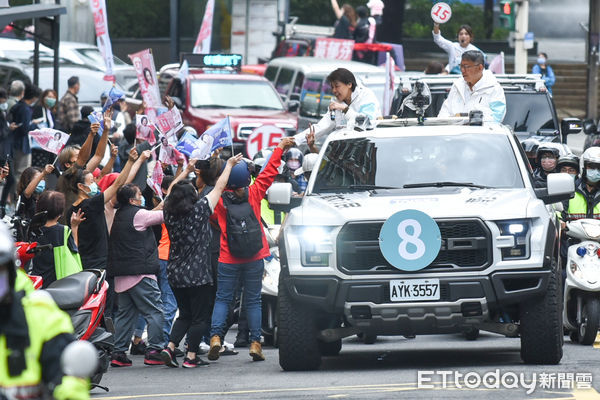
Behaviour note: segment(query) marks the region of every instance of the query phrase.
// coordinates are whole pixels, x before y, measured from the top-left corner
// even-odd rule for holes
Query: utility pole
[[[180,45],[180,32],[179,28],[180,16],[180,0],[170,0],[170,59],[172,63],[179,62]]]
[[[595,120],[598,118],[598,71],[600,64],[599,54],[600,34],[600,4],[595,0],[590,0],[588,42],[588,50],[587,61],[588,65],[587,78],[587,118]]]
[[[525,35],[528,31],[529,0],[524,0],[519,2],[516,9],[515,30],[515,74],[527,74],[527,51],[524,46],[524,41]]]

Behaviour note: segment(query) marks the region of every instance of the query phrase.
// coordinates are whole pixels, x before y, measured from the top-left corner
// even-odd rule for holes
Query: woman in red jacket
[[[278,146],[273,152],[268,164],[250,187],[250,174],[246,162],[241,162],[233,168],[226,187],[232,190],[224,192],[214,211],[221,230],[221,246],[218,269],[217,292],[212,318],[210,349],[208,355],[209,361],[218,359],[225,331],[229,306],[233,300],[235,288],[240,277],[244,289],[243,296],[246,306],[251,343],[249,352],[254,361],[261,361],[265,359],[260,345],[261,323],[261,290],[264,265],[263,258],[270,256],[270,250],[260,222],[261,214],[261,202],[276,176],[283,152],[294,145],[294,140],[291,136],[282,139]]]

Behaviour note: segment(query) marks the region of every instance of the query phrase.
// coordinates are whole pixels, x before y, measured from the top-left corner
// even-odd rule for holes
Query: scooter
[[[277,322],[276,318],[277,312],[277,303],[279,276],[280,272],[279,253],[278,247],[276,239],[279,233],[280,225],[273,225],[269,226],[265,224],[265,230],[271,253],[270,257],[265,258],[264,263],[264,270],[262,282],[261,296],[262,306],[262,333],[265,344],[277,347]]]
[[[582,240],[580,242],[569,246],[566,268],[566,279],[564,287],[564,301],[563,322],[565,330],[569,332],[571,341],[585,345],[593,344],[600,327],[600,221],[592,219],[581,219],[574,221],[568,222],[566,226],[566,233],[569,237]]]

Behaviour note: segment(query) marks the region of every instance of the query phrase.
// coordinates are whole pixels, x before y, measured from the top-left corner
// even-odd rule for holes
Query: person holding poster
[[[447,72],[454,74],[460,74],[461,72],[459,66],[462,55],[465,51],[476,50],[482,52],[481,50],[472,44],[474,37],[472,29],[469,25],[462,25],[459,29],[457,34],[458,36],[458,42],[452,42],[444,38],[441,33],[439,23],[434,23],[433,34],[433,38],[435,43],[448,54],[448,64],[446,67]]]

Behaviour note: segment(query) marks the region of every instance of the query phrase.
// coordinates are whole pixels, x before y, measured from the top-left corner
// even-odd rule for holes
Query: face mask
[[[577,174],[569,174],[575,181],[577,178]]]
[[[545,65],[546,60],[544,59],[546,58],[540,57],[537,59],[537,63],[541,65]]]
[[[9,292],[9,277],[8,272],[6,269],[2,271],[0,271],[0,302],[2,302]]]
[[[549,158],[542,158],[541,163],[541,165],[544,171],[546,171],[546,172],[554,170],[556,167],[557,162],[555,159]]]
[[[42,193],[45,189],[45,181],[43,180],[39,182],[35,189],[35,193],[38,194]]]
[[[287,162],[287,164],[288,168],[294,171],[299,168],[300,168],[300,162],[297,160],[291,160]]]
[[[595,183],[600,181],[600,170],[596,169],[587,169],[586,172],[587,180],[591,182]]]
[[[56,103],[56,99],[54,98],[46,98],[45,101],[46,106],[50,108],[54,107]]]
[[[141,199],[140,206],[141,208],[145,208],[146,202],[145,204],[145,199],[143,196]]]
[[[89,196],[92,197],[96,196],[99,192],[99,189],[96,183],[94,181],[91,185],[87,186],[90,190],[88,193]]]
[[[5,102],[1,104],[0,105],[0,111],[7,111],[8,109],[8,104],[9,103]]]

